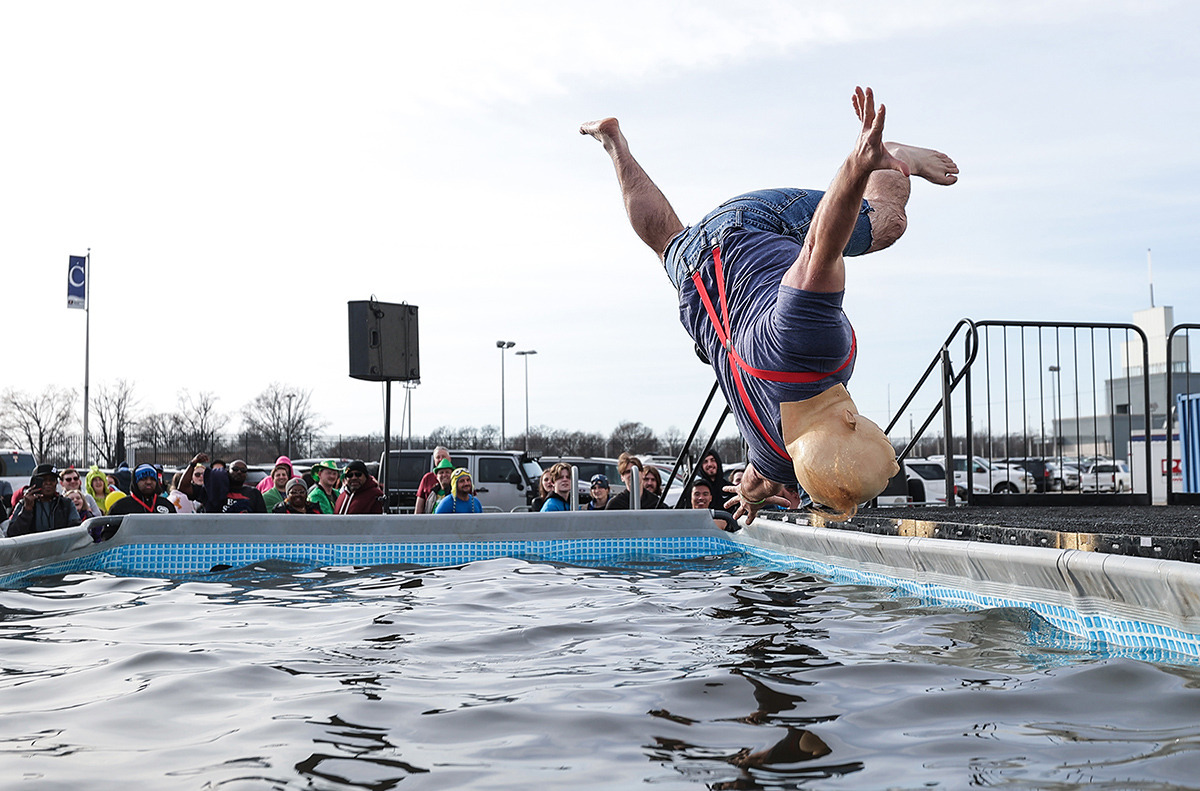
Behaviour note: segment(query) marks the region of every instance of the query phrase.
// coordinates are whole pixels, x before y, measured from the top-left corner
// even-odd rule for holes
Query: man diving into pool
[[[857,341],[843,309],[846,256],[861,255],[889,247],[904,233],[911,175],[943,186],[957,182],[958,167],[947,155],[934,150],[882,141],[886,107],[876,107],[871,89],[856,88],[851,101],[862,127],[854,147],[826,192],[775,188],[746,194],[725,202],[696,225],[685,229],[669,202],[633,157],[615,117],[586,123],[579,131],[600,141],[612,159],[629,219],[637,235],[659,256],[679,294],[681,322],[710,361],[749,448],[749,465],[725,506],[751,522],[764,503],[786,505],[781,488],[795,479],[813,500],[849,519],[860,504],[878,495],[898,469],[891,443],[876,424],[860,414],[844,385],[853,373]]]

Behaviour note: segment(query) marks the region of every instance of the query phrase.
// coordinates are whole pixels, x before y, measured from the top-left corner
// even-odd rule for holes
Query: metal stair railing
[[[940,371],[941,396],[918,429],[913,432],[908,443],[896,459],[903,473],[903,462],[940,411],[943,416],[943,430],[944,440],[947,507],[955,506],[956,500],[953,463],[951,394],[964,379],[976,358],[979,346],[976,325],[969,319],[963,317],[954,327],[911,391],[884,430],[885,435],[890,435],[896,424],[936,370]],[[966,332],[963,337],[964,351],[964,360],[958,374],[954,373],[950,357],[950,347],[961,330]],[[967,465],[968,484],[967,489],[968,503],[971,497],[971,465]],[[970,381],[966,379],[966,395],[968,405],[970,401]]]

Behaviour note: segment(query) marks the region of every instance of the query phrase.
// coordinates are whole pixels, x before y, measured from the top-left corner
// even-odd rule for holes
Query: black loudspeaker
[[[369,301],[348,301],[349,331],[349,377],[373,381],[407,381],[419,379],[418,307],[414,305]]]

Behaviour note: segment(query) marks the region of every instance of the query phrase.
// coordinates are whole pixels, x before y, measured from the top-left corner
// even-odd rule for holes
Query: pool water
[[[425,789],[832,788],[1183,788],[1200,786],[1200,667],[1150,661],[1133,651],[1117,655],[1053,628],[1026,609],[967,612],[896,597],[891,589],[835,583],[797,571],[757,566],[744,555],[594,567],[504,558],[439,568],[395,566],[317,568],[274,561],[216,573],[153,579],[91,571],[33,578],[23,588],[0,591],[0,772],[9,787],[96,789]]]

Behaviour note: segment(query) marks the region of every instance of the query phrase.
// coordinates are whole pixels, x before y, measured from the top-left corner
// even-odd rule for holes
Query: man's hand
[[[868,172],[887,169],[896,170],[907,176],[911,175],[909,165],[895,157],[886,149],[882,138],[886,112],[885,106],[881,104],[876,112],[872,89],[856,87],[852,102],[857,116],[862,123],[862,128],[852,156],[856,162]]]
[[[190,463],[188,467],[194,467],[199,464],[205,464],[210,460],[207,454],[203,452],[198,452]]]
[[[725,491],[733,496],[724,503],[725,509],[731,511],[736,520],[745,515],[747,524],[751,524],[759,511],[764,505],[777,505],[786,507],[790,505],[788,500],[779,495],[782,490],[782,485],[766,478],[757,472],[752,463],[747,466],[740,483],[736,486],[725,487]]]
[[[731,510],[736,506],[736,510],[732,511],[736,522],[742,515],[746,515],[746,523],[751,525],[759,510],[765,505],[777,505],[787,507],[790,501],[781,496],[769,496],[760,500],[749,500],[733,486],[725,487],[724,492],[735,495],[724,503],[725,510]]]

